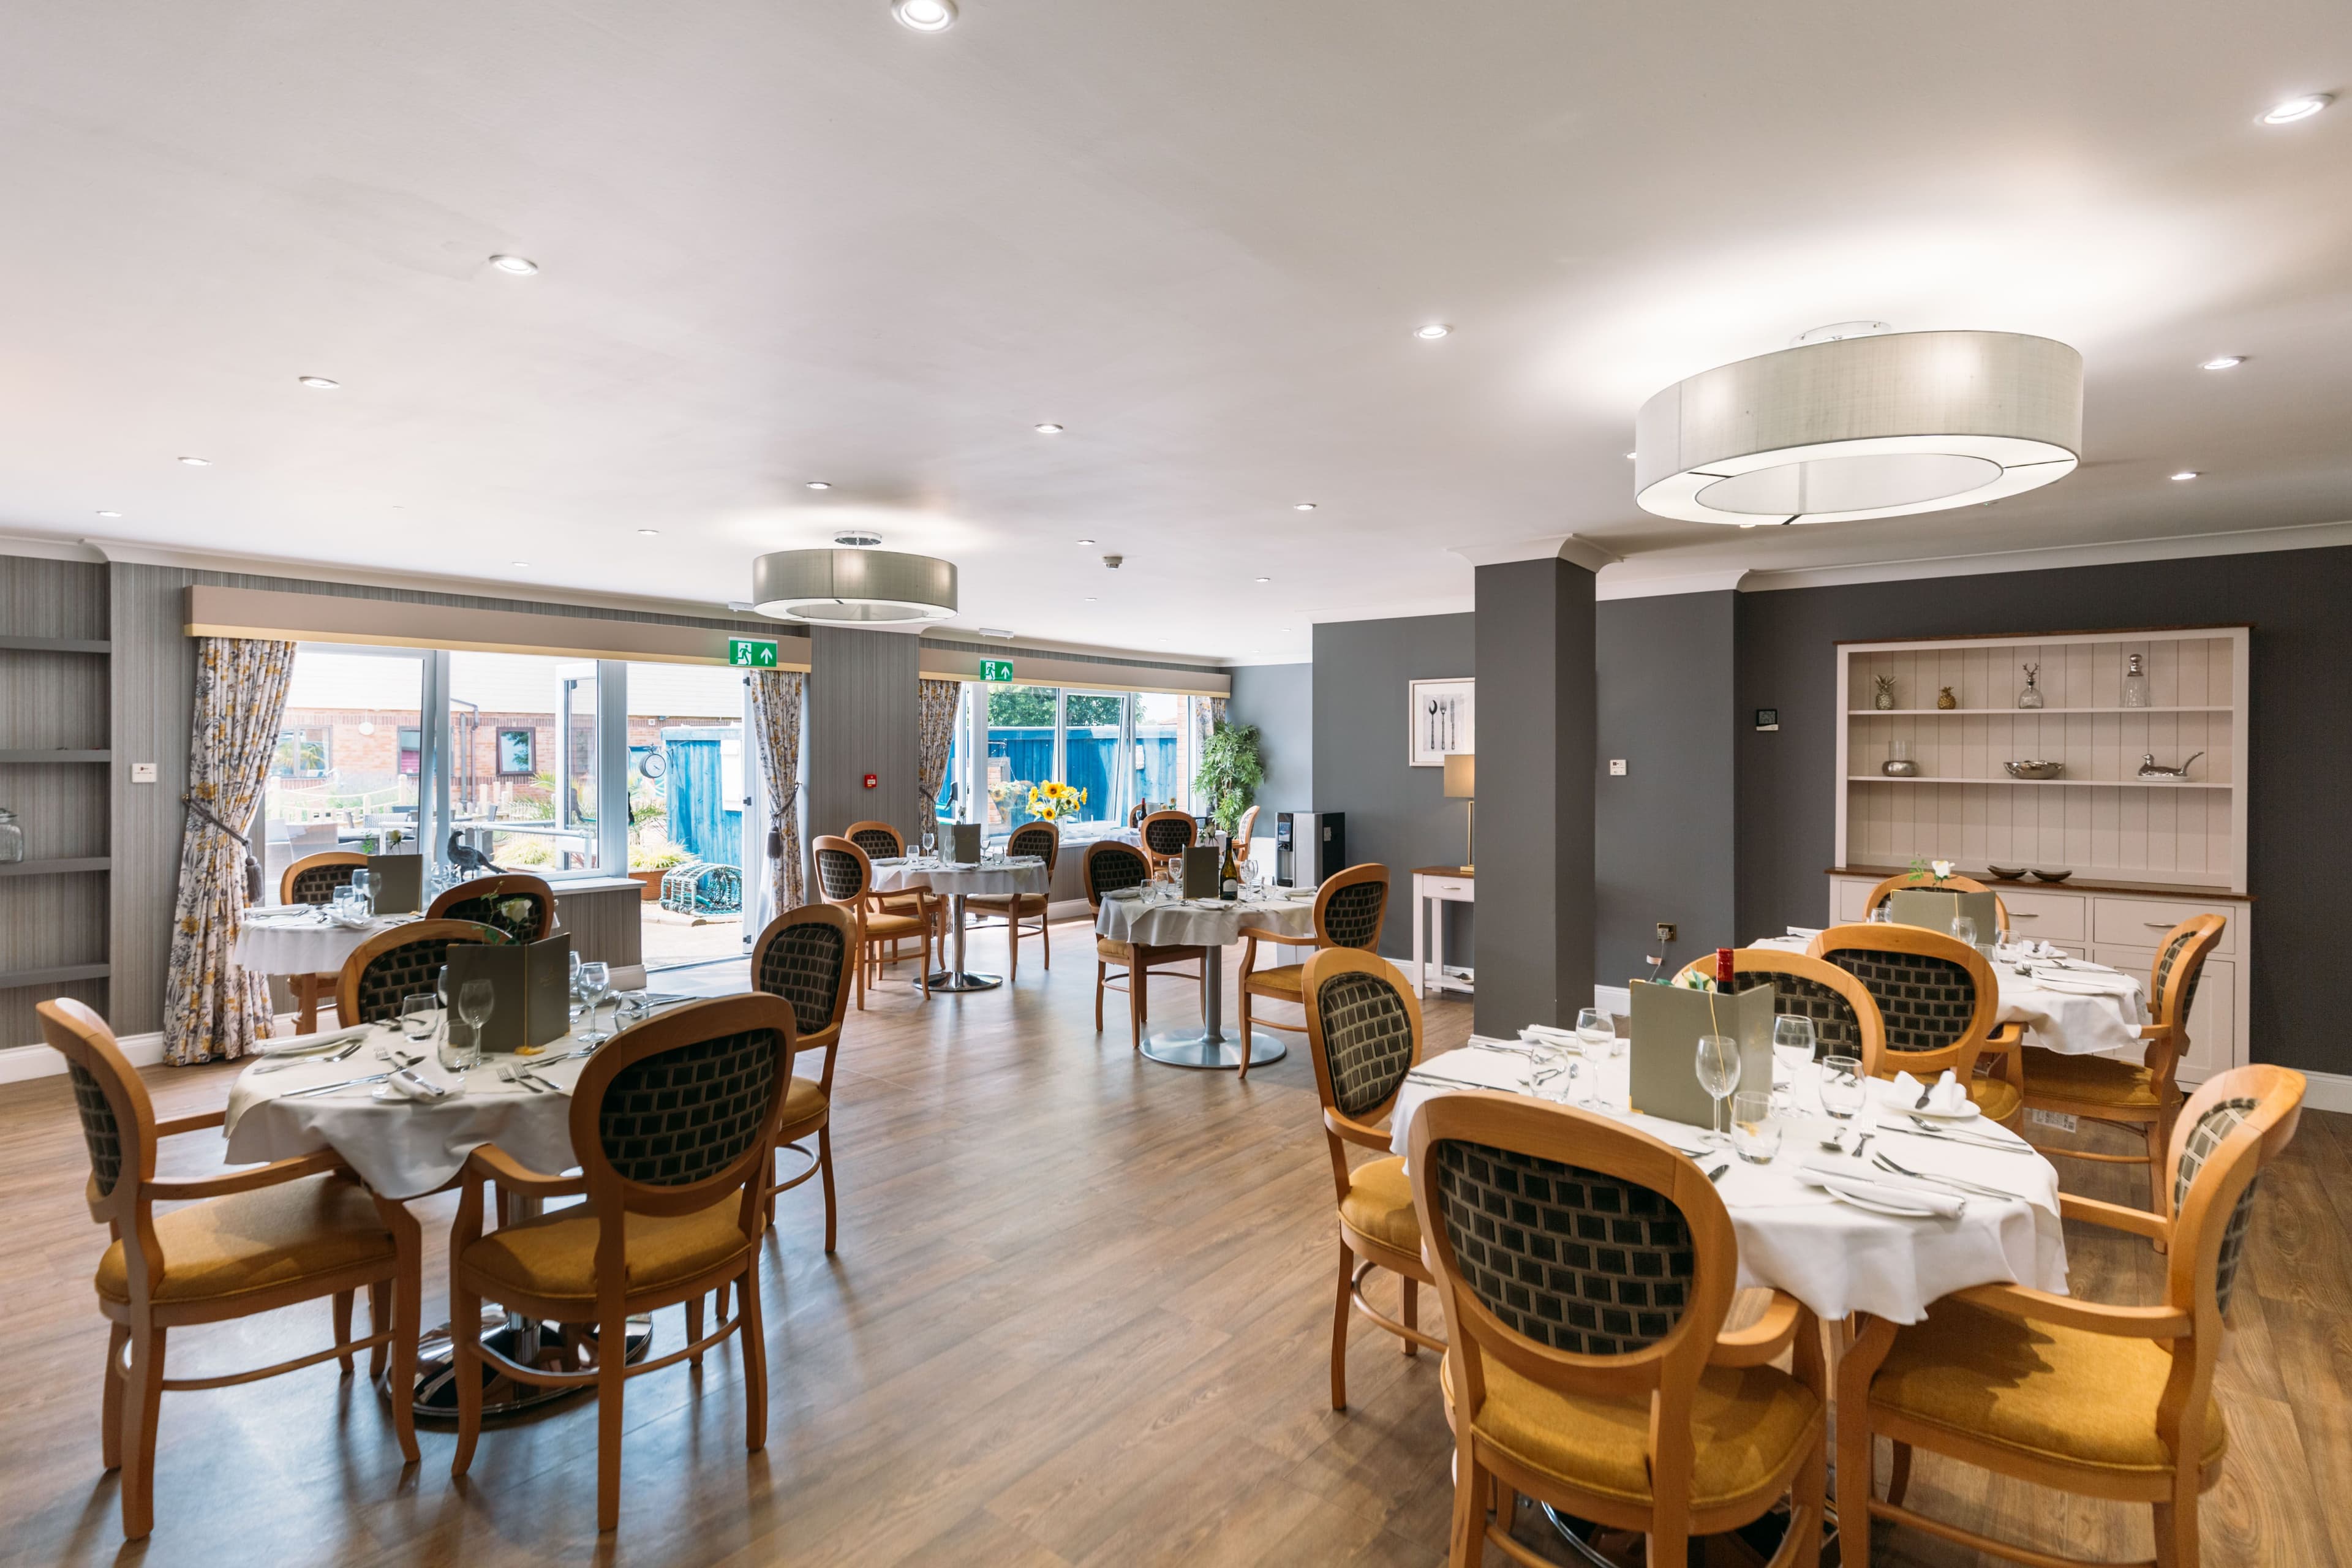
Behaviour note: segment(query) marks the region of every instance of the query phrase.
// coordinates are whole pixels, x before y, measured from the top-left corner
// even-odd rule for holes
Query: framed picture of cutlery
[[[1417,767],[1442,767],[1446,754],[1475,752],[1475,679],[1420,679],[1409,682],[1409,764]]]

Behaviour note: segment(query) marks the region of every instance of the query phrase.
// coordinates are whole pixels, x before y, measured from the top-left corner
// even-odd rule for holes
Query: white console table
[[[1471,981],[1444,973],[1444,922],[1443,902],[1475,903],[1475,879],[1473,872],[1457,867],[1429,867],[1412,870],[1412,961],[1410,976],[1416,996],[1450,990],[1470,994],[1475,990]]]

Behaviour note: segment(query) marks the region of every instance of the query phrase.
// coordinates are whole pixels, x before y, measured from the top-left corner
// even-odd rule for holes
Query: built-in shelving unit
[[[109,870],[111,863],[109,857],[79,857],[0,864],[0,878],[54,875]]]
[[[104,749],[66,748],[0,748],[0,763],[103,763],[111,760],[111,751]]]

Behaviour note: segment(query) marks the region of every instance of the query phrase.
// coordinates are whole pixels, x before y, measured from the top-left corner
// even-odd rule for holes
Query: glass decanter
[[[23,830],[11,808],[0,807],[0,864],[20,863],[24,860],[25,852]]]
[[[2144,656],[2137,653],[2128,656],[2127,668],[2122,681],[2121,706],[2127,709],[2144,709],[2150,706],[2149,681],[2144,668]]]
[[[2044,698],[2038,686],[2038,665],[2024,665],[2025,686],[2019,695],[2016,705],[2021,710],[2039,710],[2044,707]]]

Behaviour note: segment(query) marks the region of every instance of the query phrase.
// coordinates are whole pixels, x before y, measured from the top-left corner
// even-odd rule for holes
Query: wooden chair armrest
[[[314,1174],[349,1170],[340,1155],[328,1149],[213,1177],[191,1181],[158,1180],[143,1184],[146,1195],[156,1201],[180,1201],[218,1197],[265,1187]]]
[[[162,1138],[214,1128],[224,1127],[226,1119],[226,1108],[213,1111],[159,1121],[155,1128],[156,1137]]]
[[[1767,1363],[1787,1350],[1801,1329],[1811,1320],[1811,1313],[1793,1298],[1776,1290],[1765,1313],[1757,1321],[1741,1330],[1720,1332],[1707,1357],[1710,1366],[1742,1367]]]
[[[586,1190],[585,1175],[568,1177],[549,1174],[526,1168],[495,1145],[481,1145],[471,1151],[459,1178],[470,1184],[487,1179],[509,1191],[541,1198],[583,1194]]]
[[[1291,935],[1265,928],[1245,925],[1239,928],[1238,936],[1253,943],[1263,941],[1283,945],[1302,946],[1313,946],[1312,936],[1303,937]]]
[[[1380,1129],[1355,1120],[1335,1110],[1324,1110],[1324,1122],[1329,1131],[1345,1141],[1370,1149],[1377,1149],[1384,1154],[1392,1152],[1391,1134]]]
[[[1959,1290],[1948,1298],[2013,1317],[2050,1323],[2106,1336],[2166,1340],[2183,1338],[2193,1332],[2192,1314],[2168,1306],[2126,1307],[2084,1301],[2012,1284],[1992,1284]]]
[[[2147,1212],[2062,1192],[2058,1195],[2062,1218],[2077,1219],[2159,1240],[2169,1241],[2172,1227],[2168,1218]]]

